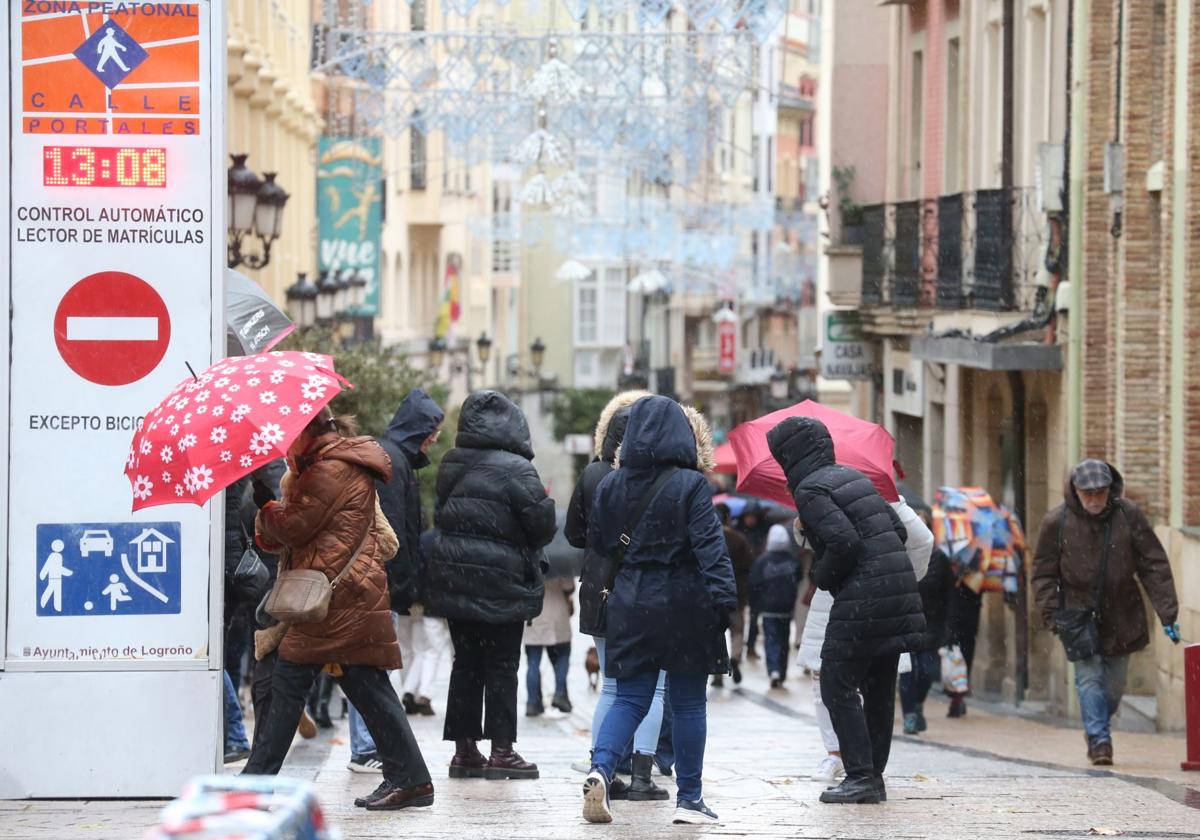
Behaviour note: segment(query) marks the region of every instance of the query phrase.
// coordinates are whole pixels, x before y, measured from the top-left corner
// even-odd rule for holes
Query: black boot
[[[651,770],[654,756],[635,753],[632,758],[632,773],[628,799],[632,801],[660,801],[669,799],[669,792],[655,784],[651,778]]]
[[[830,788],[820,794],[819,798],[822,803],[833,804],[880,804],[882,800],[880,786],[875,776],[873,774],[862,776],[847,776],[838,786]]]
[[[318,678],[317,700],[314,720],[321,729],[328,729],[334,726],[329,712],[329,708],[334,682],[333,678],[327,674],[321,674]]]

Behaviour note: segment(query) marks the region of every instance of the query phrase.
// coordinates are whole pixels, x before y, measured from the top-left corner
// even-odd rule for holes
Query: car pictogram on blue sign
[[[118,86],[123,80],[148,58],[148,54],[134,38],[116,22],[110,20],[101,25],[73,54],[111,90]]]

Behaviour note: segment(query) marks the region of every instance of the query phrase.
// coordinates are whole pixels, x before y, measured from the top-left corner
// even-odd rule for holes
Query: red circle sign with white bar
[[[170,341],[171,327],[167,307],[160,295],[145,281],[133,275],[117,271],[105,271],[89,275],[72,286],[63,297],[55,312],[54,331],[57,348],[64,361],[78,375],[93,383],[110,386],[123,386],[138,381],[153,371],[163,359]]]

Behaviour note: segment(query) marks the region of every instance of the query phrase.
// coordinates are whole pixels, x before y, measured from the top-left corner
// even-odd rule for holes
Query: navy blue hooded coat
[[[488,624],[508,624],[531,620],[541,613],[544,591],[543,549],[556,534],[555,503],[548,497],[532,461],[533,456],[528,425],[520,408],[499,392],[484,390],[472,393],[464,403],[459,418],[455,448],[444,456],[437,475],[436,534],[424,576],[423,603],[429,615]]]
[[[444,412],[427,393],[418,388],[411,391],[400,404],[385,435],[376,440],[389,456],[392,464],[392,478],[386,482],[378,481],[376,485],[380,507],[397,536],[399,548],[395,557],[387,566],[391,607],[393,611],[404,613],[420,598],[418,592],[419,568],[418,543],[422,527],[421,495],[415,472],[429,464],[428,458],[421,450],[422,444],[444,421]]]
[[[663,396],[641,398],[632,406],[616,469],[598,484],[589,523],[588,545],[614,559],[620,534],[640,501],[666,466],[680,467],[664,484],[635,528],[607,603],[606,674],[615,679],[664,670],[696,675],[728,672],[729,658],[724,632],[737,600],[733,569],[707,481],[697,468],[697,446],[693,430],[679,405]]]
[[[917,581],[905,547],[907,532],[894,510],[875,489],[869,478],[860,472],[835,462],[833,441],[824,423],[813,418],[792,416],[766,434],[771,453],[783,469],[805,533],[815,552],[810,577],[816,585],[834,596],[821,655],[823,659],[871,658],[921,649],[925,624]]]

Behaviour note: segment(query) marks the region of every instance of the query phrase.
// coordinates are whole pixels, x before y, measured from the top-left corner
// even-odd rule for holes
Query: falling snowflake
[[[217,426],[212,429],[210,433],[210,441],[215,444],[221,444],[226,441],[228,434],[226,429],[222,426]]]
[[[205,465],[197,465],[189,470],[185,475],[184,480],[190,492],[194,494],[201,491],[207,490],[213,483],[213,470]]]
[[[173,452],[170,446],[165,446],[159,451],[160,458],[163,463],[171,463],[173,456]]]
[[[260,385],[261,381],[258,377],[252,377],[247,380],[248,387],[255,388]]]
[[[225,407],[221,405],[213,406],[212,413],[213,417],[217,417],[218,418],[223,416],[225,411]]]
[[[272,448],[271,443],[263,438],[260,433],[255,433],[250,440],[249,447],[252,452],[257,455],[266,455],[270,453]]]
[[[197,441],[196,435],[189,433],[180,438],[177,447],[181,453],[196,445]]]
[[[277,400],[277,394],[273,391],[262,391],[259,396],[260,401],[265,405],[269,405],[274,404]]]
[[[285,379],[285,373],[279,370],[275,370],[270,374],[269,378],[270,384],[279,384]]]
[[[225,376],[219,378],[213,383],[215,387],[220,388],[224,388],[229,384],[231,380],[227,377],[223,377]]]
[[[222,462],[227,463],[232,460],[232,452],[229,450],[221,450],[219,457]]]
[[[153,482],[146,476],[138,475],[135,480],[133,486],[133,495],[136,500],[144,500],[150,497],[153,487]]]
[[[147,455],[151,453],[152,449],[152,443],[148,440],[142,440],[139,447],[140,454]]]
[[[175,484],[174,487],[175,494],[179,497],[182,497],[184,494],[184,487],[180,484]]]
[[[244,468],[248,468],[252,466],[253,462],[253,458],[249,455],[245,454],[239,457],[239,462],[240,466]]]
[[[303,399],[313,401],[324,397],[326,390],[324,386],[310,382],[306,382],[301,385],[301,390]]]
[[[263,439],[273,444],[280,443],[284,438],[284,433],[282,429],[278,424],[272,423],[265,423],[259,433]]]
[[[205,390],[195,395],[195,401],[198,403],[202,403],[207,401],[211,395],[211,391]]]
[[[280,415],[285,416],[289,416],[291,412],[291,408],[288,404],[284,404],[279,406],[279,411]]]
[[[302,414],[310,414],[314,411],[312,404],[308,403],[301,403],[298,407],[298,411]]]

